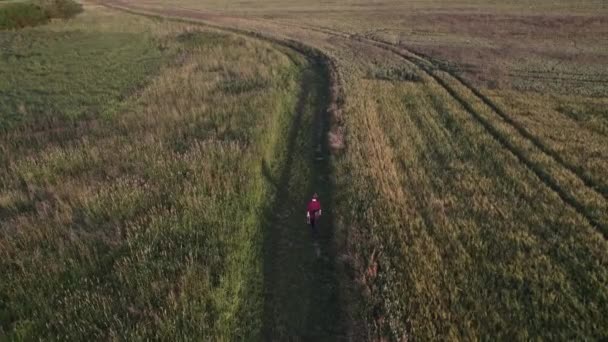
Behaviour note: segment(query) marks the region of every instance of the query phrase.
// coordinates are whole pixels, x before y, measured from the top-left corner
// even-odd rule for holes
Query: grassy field
[[[600,340],[608,335],[608,231],[607,40],[608,9],[603,1],[529,1],[511,0],[302,2],[289,0],[239,1],[105,0],[107,4],[146,13],[198,21],[318,48],[331,60],[334,71],[266,40],[112,12],[91,6],[77,21],[0,34],[2,45],[9,47],[0,59],[0,109],[1,113],[0,267],[8,280],[0,282],[0,333],[9,337],[118,338],[309,340]],[[311,245],[301,214],[308,195],[318,190],[325,207],[321,238]]]
[[[234,2],[156,1],[138,2],[137,8],[169,15],[197,18],[218,24],[299,40],[320,48],[335,59],[342,78],[345,100],[341,118],[333,123],[344,127],[346,148],[334,157],[337,264],[342,288],[351,336],[355,339],[488,339],[597,339],[608,335],[607,248],[608,219],[606,181],[608,142],[605,133],[606,76],[605,4],[595,1],[576,2],[468,1],[382,2],[306,3],[292,1]]]
[[[296,1],[231,2],[217,1],[198,2],[182,0],[167,7],[205,9],[217,16],[238,15],[248,19],[263,19],[283,25],[273,30],[290,32],[297,25],[303,28],[331,30],[405,46],[414,51],[429,55],[441,65],[462,75],[496,102],[509,110],[512,118],[523,126],[549,149],[561,154],[567,164],[581,173],[606,194],[608,190],[605,175],[608,171],[606,150],[598,147],[606,142],[606,97],[608,80],[606,42],[603,38],[608,32],[608,9],[605,3],[593,0],[581,1],[538,1],[533,4],[520,0],[502,1],[483,0],[396,2],[371,3],[364,1],[354,1],[347,4],[314,2],[304,5]],[[161,0],[150,0],[143,2],[153,7],[168,6]],[[527,105],[531,100],[537,104],[534,108]],[[564,133],[555,134],[556,127]]]
[[[3,49],[0,64],[0,116],[1,120],[0,149],[0,338],[29,340],[52,338],[63,340],[100,339],[155,339],[248,340],[260,335],[263,325],[263,229],[277,191],[267,179],[281,174],[293,113],[298,108],[315,108],[308,96],[299,100],[304,70],[310,70],[307,60],[289,50],[239,36],[188,25],[142,18],[89,5],[76,20],[30,29],[0,33]],[[305,170],[293,170],[294,178]]]

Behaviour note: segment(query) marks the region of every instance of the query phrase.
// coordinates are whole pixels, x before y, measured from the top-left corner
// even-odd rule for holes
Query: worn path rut
[[[333,234],[333,216],[331,207],[333,190],[330,161],[330,153],[326,139],[329,127],[329,109],[333,100],[330,91],[332,81],[327,65],[317,58],[306,56],[308,63],[302,74],[299,98],[290,126],[282,163],[276,180],[266,163],[262,160],[261,172],[275,188],[277,194],[266,215],[267,228],[264,233],[264,307],[262,339],[266,341],[338,341],[347,339],[340,302],[338,281],[335,269],[335,254]],[[222,17],[210,15],[177,7],[173,9],[143,8],[134,2],[115,0],[102,0],[104,5],[134,13],[202,22],[221,28]],[[315,191],[319,194],[323,207],[318,236],[313,237],[305,221],[305,209],[307,201]],[[224,27],[232,31],[240,31],[230,27]]]

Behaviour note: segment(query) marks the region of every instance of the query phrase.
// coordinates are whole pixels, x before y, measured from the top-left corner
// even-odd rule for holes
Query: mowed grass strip
[[[259,170],[264,159],[271,173],[278,174],[280,153],[297,100],[300,73],[305,61],[266,43],[185,25],[122,14],[88,5],[84,14],[69,23],[59,22],[40,28],[0,34],[6,49],[0,60],[1,79],[0,194],[0,335],[9,339],[188,339],[211,340],[256,339],[262,325],[262,217],[274,194]]]

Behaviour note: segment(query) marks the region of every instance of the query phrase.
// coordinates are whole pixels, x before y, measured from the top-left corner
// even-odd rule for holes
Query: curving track
[[[305,34],[314,34],[325,39],[326,44],[337,42],[358,44],[392,54],[421,72],[427,81],[434,82],[444,91],[492,137],[567,205],[573,209],[606,238],[608,237],[608,194],[604,188],[582,170],[571,164],[531,133],[468,81],[431,58],[404,46],[392,44],[364,36],[355,35],[323,27],[318,27],[260,19],[243,18],[216,14],[180,7],[159,7],[141,2],[114,0],[102,0],[103,5],[143,14],[200,22],[214,27],[254,36],[281,44],[308,56],[319,65],[318,72],[324,75],[325,82],[313,77],[307,81],[323,91],[314,93],[319,97],[314,123],[310,129],[313,135],[312,144],[319,148],[320,158],[308,161],[318,171],[309,185],[313,188],[323,188],[324,198],[333,198],[332,187],[326,181],[332,178],[329,157],[331,144],[324,137],[333,130],[333,136],[342,134],[340,115],[345,95],[342,84],[337,60],[323,52],[323,47],[307,45]],[[267,300],[265,310],[265,336],[267,340],[286,339],[289,335],[307,339],[358,339],[362,336],[347,335],[354,330],[341,308],[339,297],[339,282],[333,274],[335,253],[331,235],[333,218],[328,218],[327,234],[321,245],[328,259],[320,263],[310,259],[304,259],[304,269],[298,266],[299,258],[308,252],[287,248],[272,250],[272,246],[292,246],[294,239],[285,229],[300,225],[297,213],[298,201],[287,193],[280,193],[273,207],[276,215],[272,216],[265,263]],[[279,185],[287,190],[291,184],[290,168],[298,153],[294,139],[288,147],[289,152]],[[296,131],[303,129],[299,112],[295,119],[292,133],[295,139]],[[288,272],[288,281],[275,275],[289,267],[299,268]],[[302,96],[310,96],[314,91],[306,86]],[[288,317],[288,320],[276,320],[276,317]],[[306,274],[315,274],[307,279]],[[308,286],[316,287],[312,291]]]
[[[327,140],[322,138],[329,134],[331,116],[335,114],[340,104],[341,90],[340,81],[334,61],[316,49],[296,41],[263,35],[258,32],[217,25],[213,22],[205,22],[206,25],[270,41],[288,48],[305,56],[309,62],[309,67],[303,72],[301,91],[289,132],[285,155],[278,179],[273,179],[264,162],[261,169],[268,181],[276,187],[276,198],[267,211],[264,251],[264,291],[263,340],[348,340],[354,337],[346,334],[340,302],[339,286],[335,268],[335,250],[333,242],[333,217],[331,208],[333,192],[330,162],[330,147]],[[177,8],[173,10],[142,10],[131,3],[104,0],[103,5],[132,13],[153,16],[168,16],[175,19],[190,21],[210,20],[216,17],[185,9]],[[320,227],[320,235],[312,240],[303,220],[303,212],[307,196],[316,191],[324,201],[324,213]],[[308,169],[309,179],[301,179],[302,169]]]
[[[548,146],[513,119],[511,115],[501,108],[469,82],[456,73],[430,57],[401,45],[397,45],[364,36],[343,32],[328,28],[258,19],[229,17],[181,7],[174,11],[165,9],[161,10],[172,15],[192,17],[223,26],[231,24],[249,28],[248,32],[257,34],[278,25],[288,38],[282,38],[293,43],[289,36],[290,30],[297,29],[318,33],[331,38],[352,41],[392,53],[415,67],[439,85],[478,122],[506,149],[512,153],[518,160],[535,174],[537,178],[556,194],[562,201],[575,210],[606,238],[608,238],[608,218],[605,213],[608,208],[608,193],[604,187],[582,170],[564,159],[559,153]],[[578,188],[577,192],[570,191],[573,183]],[[337,76],[337,68],[332,60],[332,68]],[[596,207],[596,203],[604,203],[599,211]],[[335,88],[342,89],[338,83]]]

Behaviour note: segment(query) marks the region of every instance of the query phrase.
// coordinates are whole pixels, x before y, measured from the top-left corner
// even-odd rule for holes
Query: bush
[[[30,3],[10,3],[0,7],[0,29],[22,28],[28,26],[33,26],[43,24],[48,22],[50,18],[44,8],[38,4]]]
[[[57,18],[68,19],[78,14],[83,11],[82,5],[72,0],[39,0],[41,5],[47,12],[50,18]]]
[[[373,78],[378,79],[390,81],[417,82],[422,81],[421,77],[416,73],[412,71],[400,69],[391,68],[389,69],[378,69],[372,72],[370,76]]]
[[[10,3],[0,7],[0,29],[17,29],[29,26],[41,25],[49,22],[50,18],[58,18],[67,19],[73,17],[83,11],[82,6],[78,3],[72,0],[41,0],[34,2],[24,2]]]

